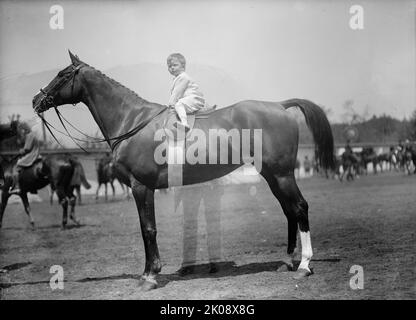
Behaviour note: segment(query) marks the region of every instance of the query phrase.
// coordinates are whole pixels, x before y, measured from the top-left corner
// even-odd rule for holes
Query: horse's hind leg
[[[50,205],[53,205],[53,198],[55,191],[51,186],[49,189],[50,201]]]
[[[68,199],[64,190],[61,186],[58,186],[56,190],[58,198],[63,210],[62,225],[61,229],[66,229],[68,217]]]
[[[113,181],[110,181],[110,184],[112,189],[113,195],[113,200],[115,197],[115,190],[114,186]]]
[[[80,221],[76,218],[75,211],[76,199],[78,198],[73,194],[73,190],[70,190],[70,192],[68,192],[69,203],[70,207],[70,218],[76,225],[80,225]]]
[[[32,230],[35,228],[34,220],[31,214],[31,211],[27,195],[27,193],[23,192],[21,192],[20,195],[21,198],[24,206],[25,211],[29,218],[30,223]]]
[[[287,253],[291,259],[293,257],[296,246],[297,232],[299,226],[302,250],[302,258],[297,273],[296,278],[300,278],[311,274],[309,267],[309,263],[313,255],[311,243],[310,234],[308,215],[308,205],[301,193],[296,183],[295,177],[293,175],[281,176],[262,171],[262,173],[269,185],[275,197],[277,198],[281,205],[288,222],[288,242]],[[292,265],[288,264],[289,269]]]
[[[98,201],[98,197],[100,186],[101,188],[101,184],[99,181],[96,191],[96,198],[95,196],[96,203]]]
[[[81,186],[80,185],[76,185],[78,186],[75,186],[75,188],[77,196],[78,201],[78,205],[82,205],[81,193],[80,188],[81,190]]]

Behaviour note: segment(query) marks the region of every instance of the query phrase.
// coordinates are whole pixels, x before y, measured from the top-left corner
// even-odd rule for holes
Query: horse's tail
[[[81,171],[81,175],[80,175],[82,186],[83,184],[84,188],[89,189],[91,188],[91,186],[88,181],[85,175],[85,172],[82,166],[83,165],[80,165]]]
[[[324,169],[335,169],[334,150],[334,144],[332,132],[329,122],[323,110],[319,106],[308,100],[302,99],[292,99],[281,102],[285,109],[292,107],[299,107],[305,117],[308,128],[312,131],[313,138],[317,148],[317,154],[320,163]]]

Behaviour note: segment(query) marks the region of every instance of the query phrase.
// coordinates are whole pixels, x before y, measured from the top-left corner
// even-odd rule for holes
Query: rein
[[[60,89],[72,79],[72,94],[73,96],[76,75],[83,65],[79,65],[72,70],[70,75],[61,79],[57,84],[47,91],[40,89],[44,96],[41,101],[41,102],[45,101],[48,105],[54,108],[57,115],[59,119],[61,124],[65,130],[67,134],[64,133],[58,130],[53,126],[39,113],[37,114],[41,119],[44,124],[55,140],[60,146],[64,148],[60,142],[57,139],[51,130],[50,127],[54,129],[64,135],[70,137],[73,142],[81,149],[86,153],[90,153],[80,145],[75,140],[82,142],[89,142],[96,143],[107,142],[110,146],[111,150],[114,151],[115,147],[124,140],[128,139],[137,133],[153,120],[153,119],[159,115],[167,109],[167,107],[163,108],[152,118],[150,118],[140,124],[129,131],[119,136],[111,138],[105,139],[101,139],[92,137],[82,132],[76,128],[67,120],[63,116],[59,111],[57,106],[54,102],[54,96],[50,95],[50,91]],[[89,140],[84,140],[72,137],[65,125],[62,119],[78,132],[87,137],[88,138],[93,139],[93,141]],[[110,141],[115,141],[112,145]],[[76,106],[76,102],[72,105]]]

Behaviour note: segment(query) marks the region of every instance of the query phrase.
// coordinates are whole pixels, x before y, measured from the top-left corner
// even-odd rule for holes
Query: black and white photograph
[[[416,300],[416,1],[331,0],[212,0],[121,0],[57,0],[0,0],[0,300],[159,300],[153,314],[166,317],[249,317],[261,313],[259,300]]]

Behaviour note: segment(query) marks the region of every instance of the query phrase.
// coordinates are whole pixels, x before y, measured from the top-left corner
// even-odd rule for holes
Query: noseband
[[[47,90],[43,89],[44,88],[40,89],[40,91],[43,95],[42,100],[41,98],[40,104],[47,108],[43,111],[52,107],[57,108],[56,104],[54,102],[57,91],[63,87],[65,85],[71,80],[72,80],[72,86],[71,93],[73,96],[75,81],[75,77],[83,65],[77,65],[79,66],[73,68],[70,72],[65,75],[53,86]],[[77,103],[73,104],[74,105]]]

